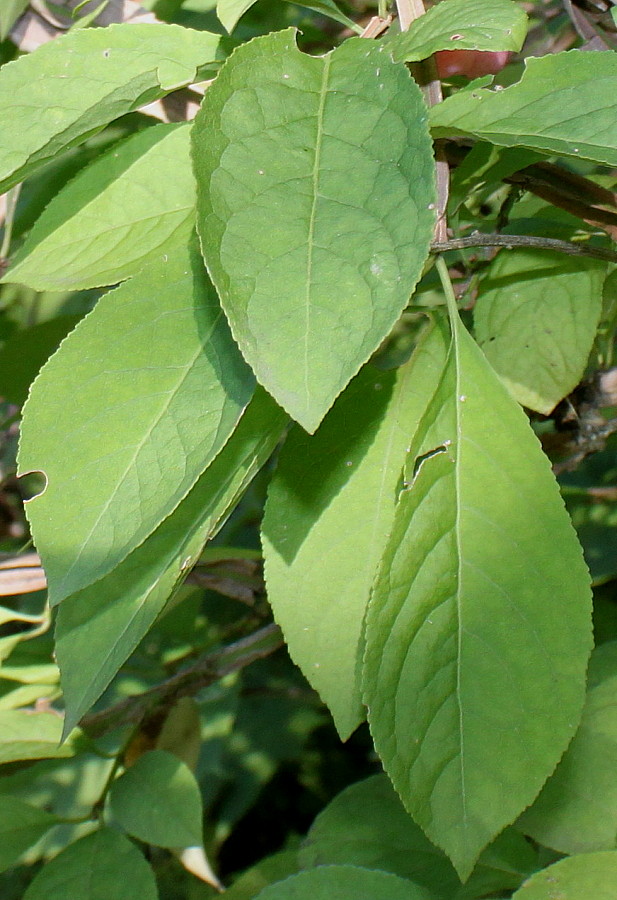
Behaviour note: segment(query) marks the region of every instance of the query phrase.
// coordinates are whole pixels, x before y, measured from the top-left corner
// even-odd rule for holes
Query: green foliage
[[[617,898],[617,735],[616,478],[615,266],[617,133],[613,105],[617,67],[612,30],[592,25],[607,50],[584,53],[563,4],[468,0],[398,1],[399,24],[390,25],[388,4],[223,0],[151,0],[156,22],[102,26],[123,4],[78,7],[75,27],[34,49],[11,28],[27,3],[5,2],[0,13],[0,177],[4,231],[0,254],[0,893],[7,900],[209,900],[225,885],[231,900],[436,900]],[[463,76],[495,52],[514,58],[496,79],[433,81],[432,53],[463,50]],[[61,3],[36,6],[59,33],[70,22]]]

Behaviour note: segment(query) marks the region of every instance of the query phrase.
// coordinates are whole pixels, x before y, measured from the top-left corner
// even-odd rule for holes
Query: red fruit
[[[490,74],[495,74],[502,70],[509,60],[511,54],[506,51],[498,52],[458,49],[460,50],[448,50],[435,52],[435,58],[440,79],[458,75],[462,75],[470,78],[474,78]]]

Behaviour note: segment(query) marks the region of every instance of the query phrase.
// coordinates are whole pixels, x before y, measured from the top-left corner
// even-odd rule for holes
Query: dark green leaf
[[[388,873],[350,866],[324,866],[300,873],[267,887],[257,895],[257,900],[377,900],[431,900],[430,895],[424,890],[411,882]]]
[[[14,797],[3,795],[0,799],[0,872],[15,864],[21,855],[41,838],[57,821],[56,817],[43,810],[34,807]]]

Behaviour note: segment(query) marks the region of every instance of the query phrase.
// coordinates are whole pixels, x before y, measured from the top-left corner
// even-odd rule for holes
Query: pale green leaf
[[[534,874],[513,896],[513,900],[617,900],[617,851],[602,852],[576,855],[562,860]]]
[[[556,770],[531,808],[517,822],[521,830],[544,845],[567,854],[614,849],[617,835],[617,785],[614,780],[617,767],[617,708],[615,701],[617,686],[617,642],[610,642],[595,649],[590,666],[590,687],[580,727]],[[596,669],[601,669],[601,677],[596,679]]]
[[[20,682],[24,684],[46,684],[51,685],[57,683],[59,676],[58,667],[53,663],[41,664],[5,666],[0,667],[0,677],[8,680]]]
[[[20,473],[41,469],[47,477],[47,488],[28,503],[27,512],[48,579],[50,602],[54,604],[108,574],[172,512],[227,441],[253,391],[253,379],[231,339],[228,328],[197,252],[185,248],[162,260],[103,298],[63,343],[34,383],[24,411],[19,458]],[[67,467],[67,447],[72,461]]]
[[[381,46],[355,37],[324,57],[311,57],[298,51],[292,29],[255,39],[234,52],[207,93],[193,127],[193,156],[198,185],[198,224],[205,258],[236,338],[258,379],[284,408],[307,430],[314,431],[338,394],[385,337],[406,304],[421,273],[432,234],[434,214],[433,156],[425,124],[426,112],[420,91],[404,66],[395,65]]]
[[[95,832],[72,843],[44,866],[37,874],[24,895],[24,900],[104,900],[157,900],[158,894],[153,871],[135,845],[120,833],[108,828],[101,828]]]
[[[595,260],[564,256],[525,248],[515,253],[500,252],[482,282],[474,311],[474,323],[477,340],[488,360],[515,399],[528,408],[547,414],[580,382],[585,370],[602,310],[602,285],[606,272],[606,264]]]
[[[476,88],[458,92],[431,109],[430,120],[434,137],[473,136],[503,146],[522,146],[567,157],[584,158],[611,165],[617,165],[617,119],[614,114],[614,97],[617,90],[617,53],[611,51],[590,53],[573,50],[528,59],[521,81],[503,90]]]
[[[102,28],[77,30],[42,45],[33,52],[3,66],[0,72],[0,119],[12,125],[3,129],[0,144],[0,191],[4,191],[25,178],[63,151],[79,143],[118,117],[139,108],[196,79],[198,69],[216,60],[220,36],[167,24],[124,24]]]
[[[70,740],[60,745],[63,726],[62,716],[49,712],[35,713],[31,710],[0,710],[0,763],[31,759],[70,757],[76,752]]]
[[[583,702],[586,665],[591,645],[590,577],[547,460],[520,407],[512,400],[454,313],[454,336],[443,376],[410,452],[409,488],[401,493],[395,521],[366,618],[365,701],[377,750],[408,810],[429,837],[449,855],[462,878],[467,877],[482,849],[534,799],[576,730]]]
[[[162,750],[154,750],[144,754],[113,783],[110,793],[110,804],[114,817],[128,833],[147,843],[165,847],[181,848],[202,845],[202,804],[199,786],[188,766],[174,755]]]
[[[15,22],[25,10],[29,4],[29,0],[3,0],[0,4],[0,41],[4,41]]]
[[[340,900],[408,900],[431,900],[430,894],[420,887],[411,882],[388,873],[352,866],[334,865],[321,867],[299,873],[267,887],[256,896],[256,900]]]
[[[114,284],[127,278],[146,266],[156,262],[163,250],[171,255],[176,247],[187,244],[194,224],[195,188],[189,157],[190,124],[178,125],[161,125],[145,129],[112,148],[84,170],[55,197],[37,221],[2,282],[21,282],[37,290],[83,289]]]
[[[438,381],[447,347],[441,330],[435,329],[406,365],[396,373],[384,373],[367,366],[351,383],[313,437],[298,427],[288,436],[270,487],[262,529],[266,584],[275,619],[282,628],[290,654],[329,707],[341,737],[346,739],[364,717],[358,680],[361,637],[365,611],[378,563],[394,517],[396,495],[414,423],[419,421]]]
[[[506,831],[482,855],[469,881],[463,886],[447,857],[431,843],[407,813],[386,775],[378,775],[349,786],[323,810],[313,824],[299,853],[300,864],[305,868],[327,864],[349,864],[388,871],[411,880],[429,890],[432,896],[441,900],[464,900],[503,890],[516,888],[535,865],[535,855],[529,844],[513,830]]]
[[[21,855],[41,838],[57,821],[56,817],[45,811],[32,806],[15,797],[4,795],[0,798],[0,872],[14,865]]]
[[[0,710],[13,710],[34,704],[40,698],[44,698],[48,701],[53,700],[60,696],[61,692],[59,687],[50,688],[50,684],[35,684],[20,685],[0,695]]]
[[[431,8],[423,15],[411,23],[410,28],[387,42],[395,61],[417,61],[427,58],[437,51],[463,49],[486,51],[519,51],[525,38],[527,26],[527,16],[521,7],[512,0],[444,0]]]
[[[66,706],[65,729],[73,727],[104,691],[118,670],[150,628],[174,590],[195,563],[206,540],[213,536],[259,469],[272,453],[288,421],[286,414],[260,389],[256,393],[228,442],[173,513],[107,577],[65,600],[59,609],[56,628],[56,655],[61,671],[61,677]]]

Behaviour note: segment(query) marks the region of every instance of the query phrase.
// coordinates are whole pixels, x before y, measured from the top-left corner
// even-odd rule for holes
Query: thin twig
[[[563,240],[536,236],[475,233],[464,237],[445,241],[434,242],[431,246],[431,253],[442,253],[449,250],[457,250],[478,247],[528,248],[553,251],[575,256],[584,256],[617,263],[617,252],[602,248],[598,248]]]
[[[171,678],[143,693],[126,699],[102,711],[87,715],[80,723],[81,728],[91,737],[98,737],[110,731],[139,722],[156,707],[170,706],[181,697],[192,696],[232,672],[239,671],[254,661],[268,656],[283,645],[283,639],[278,625],[270,624],[224,648],[205,655],[191,666]]]

